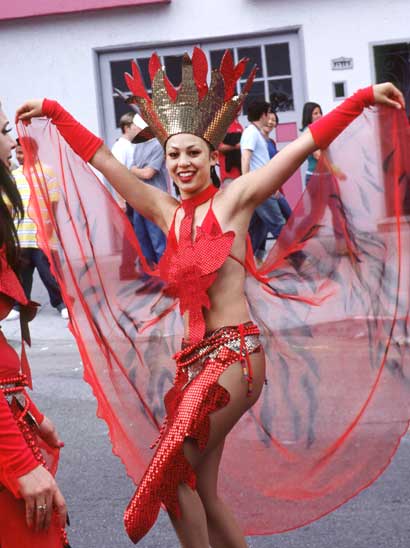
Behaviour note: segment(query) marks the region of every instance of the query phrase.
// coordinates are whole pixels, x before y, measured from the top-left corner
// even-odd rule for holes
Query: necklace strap
[[[181,200],[181,204],[185,212],[185,213],[193,211],[197,206],[208,201],[210,199],[217,193],[218,189],[211,183],[210,185],[200,192],[191,198],[183,199]]]

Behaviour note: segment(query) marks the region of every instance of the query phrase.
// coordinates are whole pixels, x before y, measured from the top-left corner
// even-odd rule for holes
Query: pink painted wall
[[[288,180],[281,189],[292,208],[294,208],[300,197],[303,191],[302,178],[300,169],[298,169]],[[297,124],[294,122],[279,124],[276,129],[276,135],[277,143],[284,145],[296,139],[298,135]]]
[[[0,20],[28,17],[69,13],[83,11],[105,9],[117,7],[134,6],[152,4],[168,3],[172,0],[14,0],[12,1],[1,2],[0,11]]]

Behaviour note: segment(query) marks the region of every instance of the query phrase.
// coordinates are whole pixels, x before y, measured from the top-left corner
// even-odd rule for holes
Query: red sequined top
[[[207,292],[216,279],[218,271],[229,256],[235,235],[233,231],[223,232],[214,214],[212,207],[213,197],[218,189],[211,184],[204,191],[190,199],[182,200],[182,204],[185,214],[181,222],[179,240],[177,240],[175,230],[175,215],[169,231],[166,249],[159,263],[159,276],[168,284],[163,293],[179,299],[181,314],[189,312],[189,338],[193,343],[202,340],[206,332],[203,308],[209,309],[211,304]],[[210,206],[201,225],[197,227],[195,238],[192,240],[192,225],[194,217],[195,207],[210,200]]]

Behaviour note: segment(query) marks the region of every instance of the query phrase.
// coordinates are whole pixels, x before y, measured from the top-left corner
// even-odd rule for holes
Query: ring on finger
[[[40,511],[45,512],[47,508],[47,505],[45,504],[41,505],[37,505],[37,509]]]

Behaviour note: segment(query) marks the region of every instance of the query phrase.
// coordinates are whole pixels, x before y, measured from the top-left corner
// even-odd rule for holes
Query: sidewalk
[[[62,319],[59,312],[50,305],[48,295],[41,281],[35,272],[33,285],[32,300],[41,304],[34,320],[29,324],[31,337],[33,346],[45,342],[58,341],[70,342],[75,344],[75,340],[68,328],[68,320]],[[1,326],[6,338],[13,343],[19,343],[21,339],[19,319],[10,321],[2,321]]]

